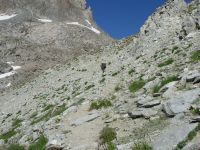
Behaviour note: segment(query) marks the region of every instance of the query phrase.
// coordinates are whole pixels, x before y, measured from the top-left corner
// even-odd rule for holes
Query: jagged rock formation
[[[84,53],[89,53],[96,52],[103,45],[110,43],[113,40],[98,28],[93,20],[90,8],[86,8],[85,0],[51,0],[53,1],[39,0],[1,0],[0,3],[0,59],[5,62],[13,62],[17,65],[22,66],[22,70],[19,76],[12,80],[16,82],[28,78],[42,70],[44,70],[55,65],[56,64],[65,62],[70,59]],[[5,83],[10,81],[6,81]]]
[[[63,65],[59,65],[49,69],[29,83],[15,90],[4,92],[0,97],[0,114],[1,112],[0,120],[1,124],[0,129],[0,144],[8,147],[13,143],[17,143],[26,148],[37,145],[37,141],[45,137],[49,140],[43,143],[47,149],[57,149],[88,150],[101,149],[105,148],[107,143],[102,143],[100,136],[101,130],[107,125],[115,129],[117,135],[117,139],[112,139],[112,143],[116,146],[118,150],[131,150],[135,143],[140,142],[147,142],[156,150],[169,150],[174,149],[195,150],[199,150],[199,133],[200,127],[199,123],[200,95],[200,46],[199,42],[200,38],[199,18],[200,4],[199,0],[195,0],[188,4],[181,0],[171,0],[161,7],[148,19],[138,35],[117,42],[104,47],[101,51],[89,55],[85,54],[78,57]],[[102,69],[102,63],[106,66],[103,73]]]

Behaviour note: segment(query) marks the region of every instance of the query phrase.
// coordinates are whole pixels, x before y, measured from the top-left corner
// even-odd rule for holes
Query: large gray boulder
[[[199,98],[200,88],[196,88],[198,89],[194,89],[189,91],[185,91],[180,93],[176,95],[170,99],[163,103],[163,110],[167,116],[172,117],[176,115],[177,114],[189,111],[189,109],[192,103],[198,98]]]

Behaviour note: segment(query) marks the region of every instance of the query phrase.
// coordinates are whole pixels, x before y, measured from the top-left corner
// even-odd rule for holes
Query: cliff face
[[[92,13],[90,9],[86,9],[86,4],[85,0],[14,0],[0,0],[0,59],[5,62],[13,62],[17,65],[20,65],[24,69],[25,77],[30,77],[39,71],[46,69],[59,63],[67,62],[66,61],[82,54],[87,54],[97,52],[100,47],[109,43],[113,40],[97,27],[92,17]],[[13,80],[24,80],[24,75],[22,72],[22,75]],[[6,85],[7,81],[5,81]]]

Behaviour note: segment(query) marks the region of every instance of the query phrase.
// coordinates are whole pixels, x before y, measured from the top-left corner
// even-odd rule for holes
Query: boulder
[[[181,142],[186,139],[186,138],[190,132],[196,128],[197,124],[189,124],[188,121],[184,120],[180,120],[176,118],[175,120],[171,120],[169,123],[169,125],[162,130],[160,134],[153,139],[151,140],[153,141],[152,144],[154,150],[171,150],[175,148],[177,144]]]
[[[170,117],[174,117],[175,115],[175,114],[172,109],[171,106],[171,104],[169,103],[165,103],[164,105],[163,103],[163,108],[162,109],[167,116]]]
[[[186,77],[186,82],[192,82],[198,77],[200,77],[200,73],[196,70],[189,72]]]
[[[143,112],[141,111],[134,111],[132,112],[128,112],[129,117],[133,119],[135,119],[139,118],[144,117]]]
[[[161,101],[160,103],[160,100],[153,100],[155,101],[151,101],[146,103],[141,106],[142,107],[146,108],[150,108],[155,106],[160,105]]]
[[[192,103],[199,97],[200,89],[200,88],[196,88],[198,89],[189,90],[191,91],[186,91],[179,93],[173,97],[172,97],[164,103],[163,104],[162,109],[168,117],[172,117],[176,115],[177,114],[181,113],[186,112],[188,111]]]
[[[148,119],[152,116],[155,116],[158,112],[154,110],[150,109],[141,109],[136,111],[130,112],[128,112],[128,116],[133,119],[142,118]]]
[[[144,105],[144,104],[149,102],[153,100],[153,97],[149,96],[144,96],[146,97],[143,96],[138,98],[140,100],[137,101],[137,105],[140,106]]]

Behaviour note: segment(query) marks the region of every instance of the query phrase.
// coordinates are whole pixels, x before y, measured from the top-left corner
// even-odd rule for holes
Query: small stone
[[[190,122],[191,123],[195,123],[200,122],[200,116],[198,116],[193,118],[192,118]]]
[[[162,93],[155,93],[154,92],[153,97],[158,97],[162,95]]]
[[[136,111],[132,112],[128,112],[129,117],[133,119],[135,119],[139,118],[144,117],[143,114],[143,112],[141,111]]]
[[[188,82],[192,82],[198,77],[200,77],[200,73],[196,70],[189,72],[186,78],[187,83]]]
[[[63,150],[63,147],[61,143],[56,140],[53,140],[48,142],[46,148],[47,146],[46,150]]]

